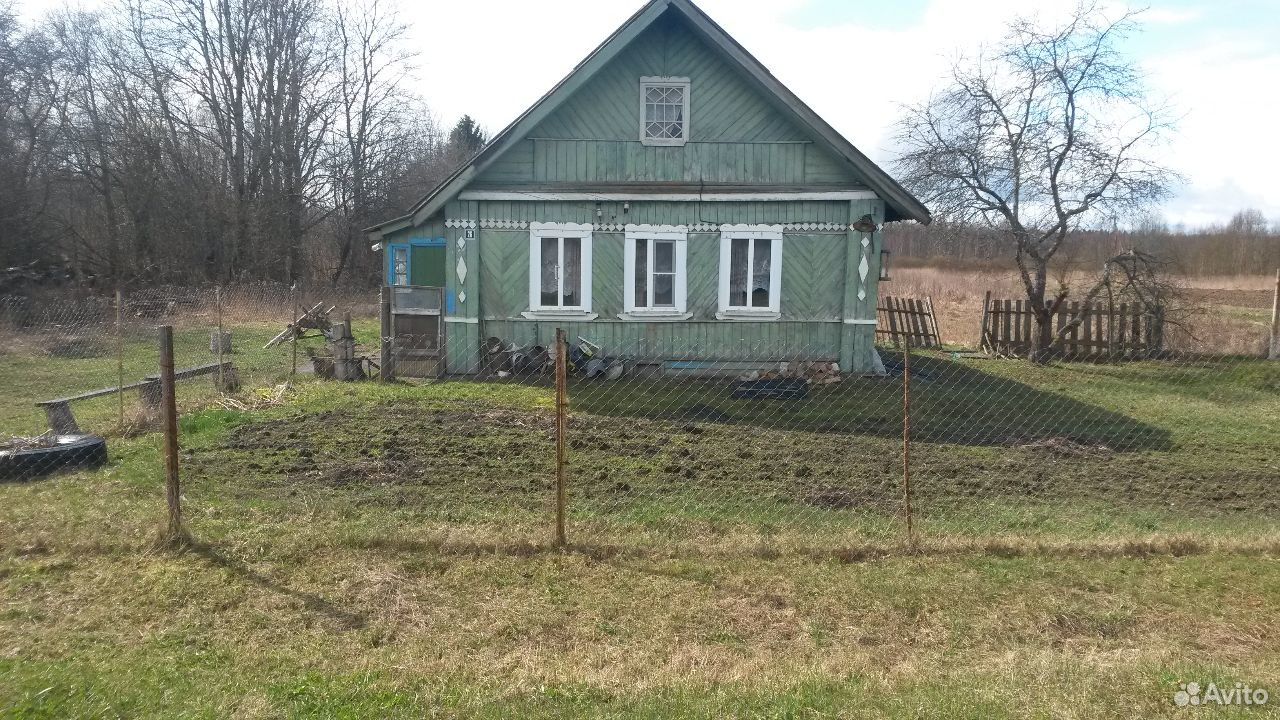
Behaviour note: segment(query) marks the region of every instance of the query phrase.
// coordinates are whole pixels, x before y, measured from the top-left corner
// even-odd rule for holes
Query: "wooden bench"
[[[138,389],[143,403],[149,408],[159,408],[162,398],[160,375],[147,375],[142,381],[129,384],[99,389],[72,396],[37,402],[36,405],[44,409],[49,427],[53,431],[60,434],[82,434],[71,410],[71,402],[106,396],[129,390]],[[215,373],[222,369],[229,371],[234,369],[230,360],[222,363],[217,362],[175,370],[175,381]]]

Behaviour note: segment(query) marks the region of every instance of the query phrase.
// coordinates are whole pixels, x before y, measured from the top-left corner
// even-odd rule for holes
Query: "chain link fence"
[[[1265,359],[1269,328],[1262,322],[1240,347],[1218,351],[1170,337],[1139,351],[1111,337],[1079,359],[1061,356],[1041,364],[972,349],[915,347],[916,334],[883,335],[866,373],[841,368],[832,343],[780,331],[765,340],[725,323],[713,343],[652,322],[628,341],[605,341],[592,323],[574,324],[558,345],[556,323],[529,323],[519,339],[469,336],[429,314],[383,334],[374,293],[345,297],[273,285],[220,289],[169,289],[54,302],[2,300],[4,348],[0,353],[10,388],[0,432],[22,438],[9,447],[38,452],[63,438],[92,434],[113,438],[156,430],[157,325],[173,326],[178,412],[221,407],[251,412],[277,401],[291,375],[395,381],[331,405],[321,417],[304,412],[236,427],[227,445],[257,455],[265,476],[358,492],[364,487],[420,488],[421,512],[452,523],[518,529],[532,542],[554,541],[559,524],[571,543],[698,545],[729,537],[813,547],[1021,540],[1064,542],[1150,538],[1274,539],[1280,518],[1280,363]],[[53,433],[68,410],[76,432]],[[85,450],[90,465],[104,458]]]
[[[104,441],[160,430],[162,408],[160,326],[172,327],[177,403],[181,415],[212,407],[250,408],[283,393],[281,385],[296,376],[313,374],[316,365],[311,356],[325,356],[324,329],[350,316],[352,325],[377,345],[377,305],[364,294],[314,290],[271,284],[247,284],[223,288],[150,287],[100,294],[48,290],[30,295],[0,296],[0,359],[7,395],[0,411],[0,474],[7,479],[27,479],[65,468],[100,465],[106,461]],[[313,306],[322,324],[301,322],[298,334],[287,330]]]

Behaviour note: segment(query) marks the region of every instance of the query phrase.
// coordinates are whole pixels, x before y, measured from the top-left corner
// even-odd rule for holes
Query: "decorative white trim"
[[[556,233],[584,233],[588,234],[592,232],[593,228],[592,224],[588,223],[534,222],[530,222],[529,228],[532,233],[541,233],[545,234]]]
[[[540,317],[550,314],[557,316],[551,319],[590,314],[592,305],[592,224],[531,222],[529,230],[529,310],[525,317]],[[580,285],[581,305],[572,307],[554,306],[541,306],[540,267],[540,246],[542,237],[560,238],[561,255],[563,253],[563,238],[580,238]]]
[[[720,226],[720,233],[732,233],[737,237],[760,238],[760,237],[781,239],[781,235],[784,231],[784,226],[779,224],[771,225],[749,224],[725,224]]]
[[[870,244],[870,240],[864,236],[861,241],[861,256],[858,268],[860,284],[857,294],[859,300],[865,300],[867,296],[866,287],[870,266],[869,262],[868,249]]]
[[[446,316],[443,318],[445,323],[470,324],[479,324],[479,319],[474,317],[462,317]]]
[[[874,191],[863,190],[773,192],[718,192],[696,193],[647,193],[535,191],[466,190],[459,193],[458,200],[465,201],[567,201],[635,202],[652,201],[675,202],[753,202],[776,201],[819,201],[823,200],[842,201],[879,199]],[[446,220],[446,227],[475,227],[474,221],[462,220]],[[452,223],[473,223],[470,225],[448,225]]]
[[[690,126],[691,115],[690,108],[691,80],[687,77],[664,77],[649,76],[640,78],[639,89],[639,139],[642,144],[648,146],[685,146],[691,137]],[[647,136],[647,126],[645,114],[646,106],[646,91],[653,87],[679,87],[683,89],[682,98],[683,100],[681,138],[651,138]]]
[[[683,225],[624,224],[623,228],[626,233],[652,235],[656,237],[660,235],[667,239],[684,239],[688,232],[688,227]]]
[[[475,220],[465,219],[460,219],[448,218],[445,222],[445,227],[455,229],[477,229],[477,224]]]
[[[726,224],[721,226],[719,274],[718,309],[717,319],[777,319],[780,315],[780,305],[783,247],[783,225]],[[768,308],[738,307],[729,305],[732,239],[771,239],[771,250],[769,304]],[[748,273],[750,277],[753,263],[751,257],[755,243],[751,243],[748,258]],[[752,293],[748,292],[748,302]],[[771,317],[757,317],[766,315]]]
[[[778,321],[781,317],[780,312],[772,311],[763,311],[759,310],[753,311],[740,308],[717,312],[715,316],[717,320],[728,321],[738,321],[742,322],[753,321],[757,322],[768,321]]]
[[[507,230],[527,230],[530,224],[529,221],[497,219],[480,219],[479,224],[480,228],[484,229]]]
[[[847,325],[862,325],[875,326],[878,324],[878,320],[874,319],[862,319],[847,318],[842,321]]]
[[[536,311],[525,311],[520,314],[525,319],[539,321],[559,321],[572,322],[593,321],[599,317],[598,313],[586,312],[570,312],[547,310],[538,310]]]
[[[624,274],[623,279],[624,301],[624,314],[640,315],[677,315],[685,313],[687,306],[687,244],[688,228],[683,226],[640,224],[627,224],[624,228]],[[636,240],[647,240],[646,249],[651,264],[653,255],[654,241],[674,241],[673,307],[658,308],[652,307],[652,267],[647,268],[651,277],[645,283],[650,297],[645,298],[647,306],[637,307],[635,298]]]
[[[693,319],[693,313],[689,312],[678,313],[664,312],[643,312],[633,311],[629,312],[620,313],[616,316],[621,320],[631,322],[679,322]]]
[[[837,223],[801,222],[794,222],[781,225],[785,232],[794,233],[845,233],[851,229],[850,225]],[[449,221],[459,223],[469,222],[481,229],[509,231],[527,231],[531,225],[530,221],[492,218],[487,218],[477,221]],[[618,223],[595,223],[590,226],[594,232],[621,233],[630,227],[648,227],[650,226]],[[676,227],[685,228],[687,233],[707,233],[720,232],[721,224],[700,222]],[[465,249],[465,239],[459,238],[459,249]]]

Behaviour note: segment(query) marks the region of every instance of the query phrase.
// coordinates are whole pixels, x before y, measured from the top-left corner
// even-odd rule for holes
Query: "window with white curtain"
[[[395,247],[393,250],[393,284],[397,286],[407,286],[409,283],[409,247]]]
[[[718,319],[775,319],[780,316],[781,274],[783,235],[781,226],[738,225],[721,228],[721,244],[719,306]]]
[[[532,223],[530,233],[530,312],[548,315],[573,315],[591,313],[591,225],[557,223]]]
[[[668,146],[684,146],[689,138],[690,79],[686,78],[666,77],[642,77],[640,82],[641,96],[640,141],[645,145]]]
[[[627,225],[625,229],[624,248],[624,319],[685,319],[686,292],[687,230],[684,226]]]

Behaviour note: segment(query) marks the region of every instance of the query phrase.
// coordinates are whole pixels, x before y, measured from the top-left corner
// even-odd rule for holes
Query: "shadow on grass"
[[[342,630],[356,630],[364,628],[367,624],[367,619],[361,614],[348,612],[319,595],[291,588],[268,576],[253,570],[248,564],[223,554],[215,547],[207,543],[191,540],[185,546],[187,551],[207,561],[213,566],[227,570],[236,576],[270,592],[285,596],[300,601],[306,610],[325,616]]]
[[[911,433],[916,441],[989,446],[1019,445],[1041,441],[1052,441],[1124,451],[1172,449],[1169,431],[1104,408],[942,358],[912,356]],[[630,376],[613,382],[572,378],[569,390],[573,409],[598,415],[684,422],[715,422],[772,429],[901,437],[903,425],[903,390],[900,371],[885,378],[848,377],[838,384],[812,385],[806,397],[799,399],[733,399],[733,378],[693,379]],[[901,354],[881,351],[891,372],[901,366]],[[1144,389],[1135,386],[1133,393],[1142,394]]]

